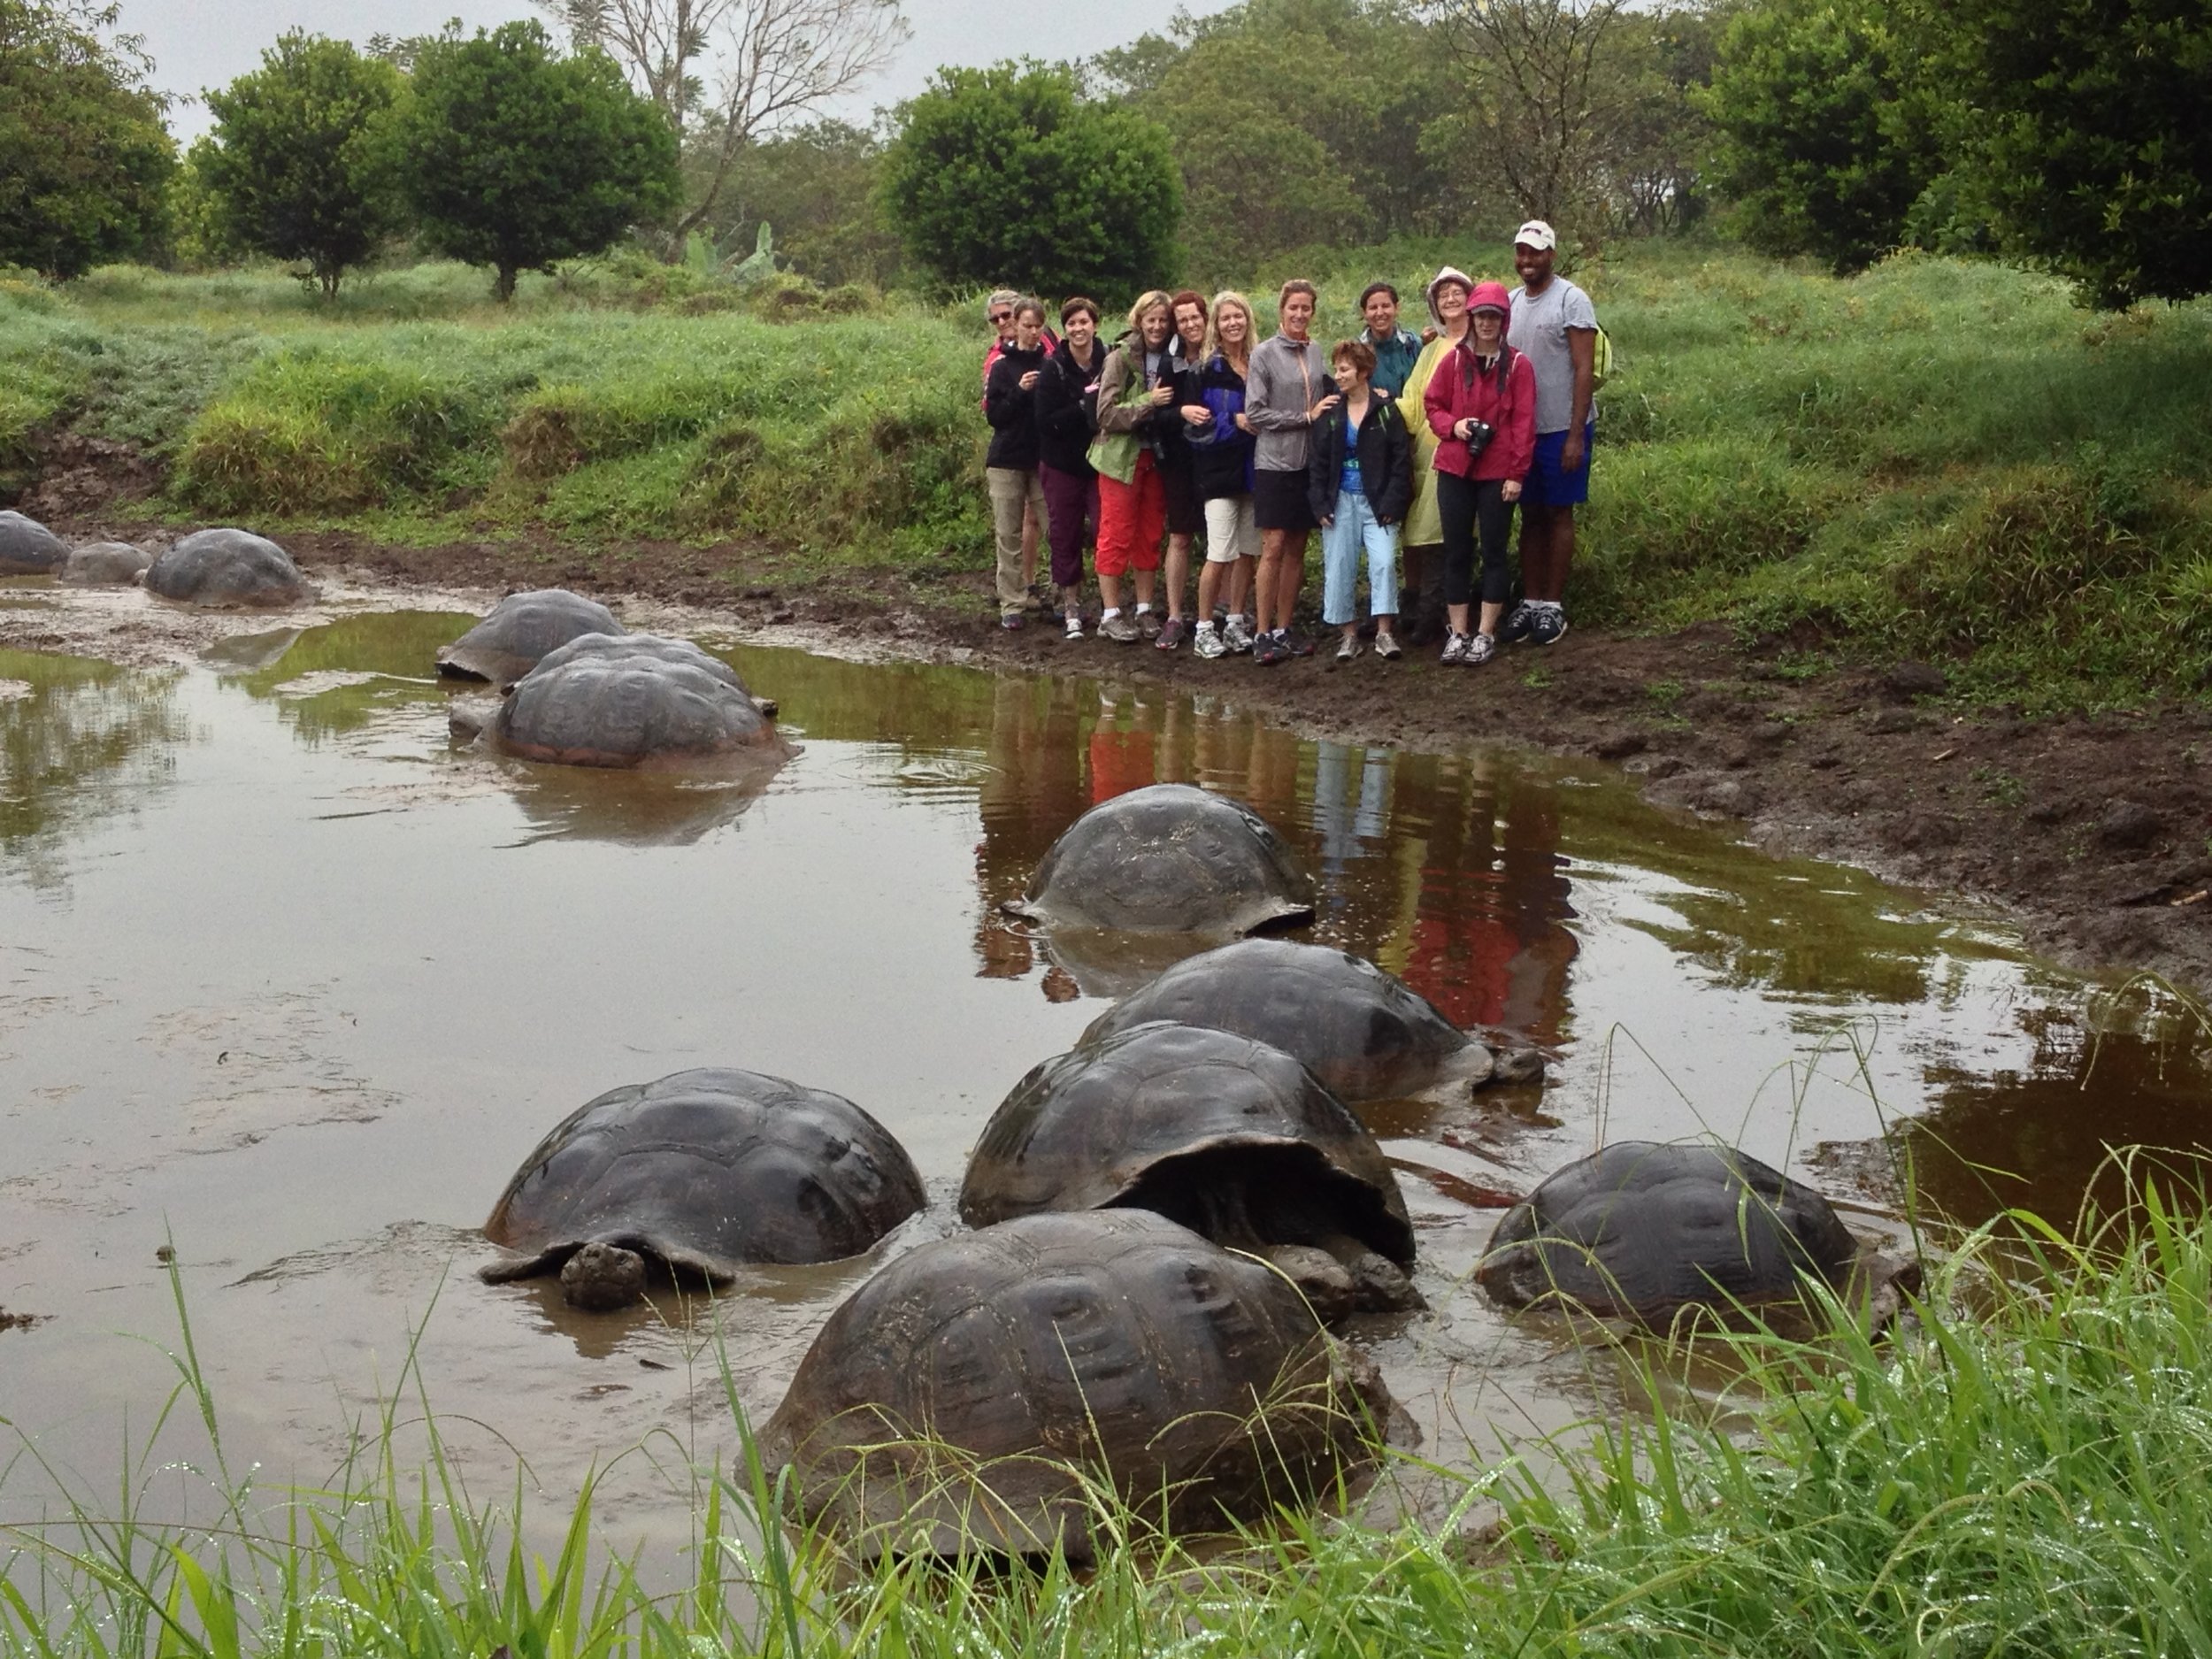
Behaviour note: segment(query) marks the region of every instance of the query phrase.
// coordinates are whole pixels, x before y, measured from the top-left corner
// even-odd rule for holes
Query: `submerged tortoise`
[[[1379,1432],[1402,1420],[1372,1364],[1330,1342],[1295,1290],[1275,1273],[1148,1210],[1033,1215],[924,1245],[890,1263],[830,1316],[761,1438],[768,1469],[792,1468],[794,1498],[806,1519],[861,1534],[862,1553],[1064,1555],[1079,1562],[1092,1554],[1084,1475],[1099,1472],[1135,1508],[1178,1530],[1218,1529],[1328,1492],[1341,1474],[1367,1461]]]
[[[1241,934],[1267,926],[1310,919],[1314,910],[1312,885],[1281,838],[1259,815],[1242,803],[1187,784],[1156,784],[1115,796],[1088,810],[1058,838],[1033,873],[1024,897],[1005,905],[1010,911],[1051,926],[1143,932]]]
[[[983,1130],[959,1197],[962,1219],[977,1226],[1042,1211],[1141,1207],[1168,1216],[1218,1243],[1267,1256],[1299,1284],[1325,1317],[1421,1305],[1407,1273],[1415,1260],[1415,1237],[1393,1170],[1370,1132],[1294,1057],[1263,1043],[1216,1030],[1158,1022],[1133,1028],[1040,1064],[1014,1088]]]
[[[116,541],[101,541],[74,548],[57,574],[63,583],[74,586],[128,586],[136,583],[152,562],[153,555],[132,544]]]
[[[843,1097],[749,1071],[697,1069],[611,1090],[584,1105],[552,1130],[518,1169],[485,1224],[486,1237],[523,1255],[481,1269],[484,1279],[496,1284],[558,1271],[566,1300],[592,1311],[621,1307],[642,1295],[650,1263],[672,1276],[726,1285],[743,1264],[830,1261],[864,1252],[926,1203],[920,1179],[906,1152],[878,1120]]]
[[[1080,1040],[1086,1046],[1151,1020],[1217,1028],[1265,1042],[1301,1061],[1340,1099],[1351,1102],[1402,1097],[1448,1076],[1472,1087],[1490,1079],[1494,1057],[1417,992],[1369,961],[1333,948],[1281,940],[1249,939],[1226,944],[1179,962],[1093,1022]]]
[[[586,634],[552,651],[513,687],[486,729],[497,747],[523,758],[593,766],[676,765],[713,757],[753,756],[780,761],[792,752],[732,668],[691,642],[647,634]]]
[[[1552,1174],[1501,1221],[1475,1272],[1488,1294],[1509,1307],[1561,1306],[1665,1328],[1686,1308],[1725,1312],[1797,1303],[1807,1275],[1843,1292],[1856,1281],[1877,1325],[1895,1310],[1897,1294],[1918,1287],[1917,1266],[1863,1251],[1821,1194],[1740,1151],[1711,1145],[1629,1141],[1615,1143]]]
[[[265,538],[232,526],[201,530],[186,536],[153,560],[142,575],[145,589],[172,602],[216,608],[286,606],[311,602],[317,593],[282,548]]]
[[[41,523],[11,509],[0,511],[0,577],[56,574],[68,559],[70,549],[67,544]]]
[[[510,594],[457,641],[437,652],[438,672],[448,677],[486,681],[503,687],[519,680],[551,651],[585,634],[624,635],[624,626],[605,606],[562,588]]]

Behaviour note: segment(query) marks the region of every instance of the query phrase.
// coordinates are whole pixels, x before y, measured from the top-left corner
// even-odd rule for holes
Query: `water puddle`
[[[2202,1035],[2150,999],[2093,1010],[2092,987],[2032,962],[1999,919],[1933,906],[1846,868],[1773,859],[1647,807],[1606,770],[1478,750],[1440,757],[1298,739],[1236,709],[1232,664],[1220,698],[737,648],[727,654],[804,749],[764,788],[528,766],[453,752],[432,654],[469,625],[462,614],[386,611],[223,638],[193,668],[132,670],[73,657],[0,650],[0,1308],[43,1318],[0,1333],[0,1398],[53,1463],[98,1494],[175,1379],[159,1348],[176,1325],[160,1251],[173,1246],[234,1463],[311,1482],[336,1464],[356,1420],[415,1363],[462,1467],[503,1486],[516,1455],[557,1494],[635,1447],[602,1488],[601,1520],[618,1540],[680,1539],[666,1469],[730,1444],[710,1324],[679,1303],[586,1318],[545,1286],[485,1287],[472,1271],[493,1254],[473,1230],[521,1156],[573,1106],[614,1085],[710,1064],[778,1072],[857,1100],[899,1134],[927,1178],[933,1206],[867,1259],[753,1273],[712,1308],[741,1401],[764,1415],[826,1312],[887,1256],[955,1226],[949,1205],[979,1125],[1032,1064],[1071,1045],[1131,964],[1054,956],[1000,910],[1059,832],[1094,801],[1158,779],[1199,782],[1249,801],[1291,840],[1320,881],[1315,938],[1371,956],[1460,1021],[1523,1032],[1557,1056],[1549,1087],[1375,1110],[1419,1230],[1430,1316],[1379,1334],[1376,1352],[1437,1455],[1457,1460],[1613,1408],[1601,1362],[1494,1313],[1465,1280],[1504,1199],[1603,1139],[1715,1132],[1847,1197],[1886,1202],[1892,1171],[1867,1146],[1908,1118],[1922,1190],[1970,1219],[2011,1202],[2070,1215],[2112,1139],[2194,1145],[2210,1060]],[[40,1499],[20,1479],[0,1491],[0,1517]]]

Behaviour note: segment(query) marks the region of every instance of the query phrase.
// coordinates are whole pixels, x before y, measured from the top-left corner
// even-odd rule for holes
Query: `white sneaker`
[[[1225,648],[1229,652],[1240,654],[1248,653],[1253,649],[1254,637],[1249,620],[1240,614],[1229,616],[1224,631]]]
[[[1497,647],[1496,641],[1491,634],[1479,632],[1468,639],[1461,661],[1464,665],[1478,666],[1488,663],[1494,656]]]
[[[1071,613],[1065,617],[1064,638],[1068,641],[1081,641],[1086,636],[1081,617],[1077,614]]]
[[[1466,661],[1470,641],[1469,636],[1448,630],[1448,638],[1440,657],[1440,663],[1443,664],[1461,664]]]
[[[1210,623],[1201,623],[1196,628],[1192,644],[1192,651],[1195,657],[1208,660],[1218,659],[1229,653],[1230,648],[1222,636]]]

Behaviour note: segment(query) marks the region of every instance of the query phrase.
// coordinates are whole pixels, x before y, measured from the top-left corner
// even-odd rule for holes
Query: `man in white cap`
[[[1550,645],[1564,634],[1563,589],[1575,547],[1575,508],[1587,499],[1590,453],[1594,434],[1594,388],[1597,319],[1587,293],[1553,271],[1557,237],[1549,223],[1532,219],[1515,234],[1513,256],[1523,286],[1512,294],[1508,342],[1530,360],[1536,380],[1536,451],[1522,496],[1521,563],[1524,596],[1500,626],[1500,640]]]

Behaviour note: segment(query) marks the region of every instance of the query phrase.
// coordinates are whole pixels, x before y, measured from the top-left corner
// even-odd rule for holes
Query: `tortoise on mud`
[[[0,577],[58,574],[67,560],[71,550],[66,543],[41,523],[14,511],[0,511]]]
[[[857,1535],[858,1553],[1090,1557],[1092,1510],[1083,1480],[1100,1472],[1125,1502],[1181,1531],[1215,1530],[1330,1491],[1340,1474],[1365,1463],[1382,1429],[1404,1425],[1372,1364],[1329,1341],[1294,1288],[1268,1269],[1148,1211],[1125,1210],[1030,1217],[926,1244],[890,1263],[830,1316],[762,1435],[767,1467],[793,1469],[793,1495],[804,1518]]]
[[[1348,1102],[1403,1097],[1445,1079],[1473,1087],[1489,1080],[1494,1064],[1491,1051],[1455,1026],[1426,999],[1371,962],[1333,948],[1281,940],[1251,939],[1225,944],[1172,965],[1094,1021],[1079,1040],[1087,1046],[1148,1021],[1162,1020],[1226,1031],[1271,1045],[1303,1063],[1331,1092]]]
[[[1857,1279],[1878,1325],[1895,1309],[1897,1294],[1917,1289],[1917,1267],[1863,1251],[1821,1194],[1741,1152],[1723,1146],[1620,1141],[1555,1172],[1502,1219],[1475,1272],[1489,1295],[1510,1308],[1556,1306],[1665,1329],[1687,1308],[1724,1313],[1800,1303],[1809,1278],[1845,1292]]]
[[[127,542],[101,541],[74,548],[57,574],[63,583],[73,586],[128,586],[136,584],[152,562],[153,555]]]
[[[552,651],[515,685],[486,729],[497,748],[526,759],[602,767],[681,765],[723,756],[780,761],[793,752],[733,669],[691,642],[646,634],[586,634]]]
[[[587,634],[622,636],[626,630],[605,606],[565,589],[556,588],[512,594],[503,599],[459,640],[437,652],[437,669],[442,676],[489,682],[503,688],[520,680],[549,653]]]
[[[1236,936],[1268,926],[1311,919],[1313,887],[1288,848],[1260,815],[1239,802],[1185,784],[1156,784],[1113,797],[1088,810],[1060,836],[1034,872],[1023,898],[1007,902],[1006,910],[1053,926]]]
[[[142,575],[145,589],[172,602],[211,608],[274,608],[309,603],[317,593],[285,551],[274,542],[234,526],[204,529],[184,537],[153,560]]]
[[[651,1274],[724,1286],[747,1263],[823,1263],[864,1252],[926,1203],[920,1179],[906,1152],[883,1125],[849,1100],[781,1079],[735,1069],[698,1069],[611,1090],[585,1104],[552,1130],[517,1171],[484,1225],[488,1239],[523,1255],[481,1269],[480,1277],[495,1284],[558,1271],[567,1301],[592,1311],[619,1307],[640,1298]]]
[[[1371,1133],[1294,1057],[1260,1042],[1211,1029],[1159,1022],[1136,1027],[1041,1063],[1014,1088],[983,1130],[959,1197],[962,1219],[978,1226],[1043,1211],[1139,1208],[1166,1215],[1218,1243],[1266,1256],[1298,1284],[1324,1317],[1420,1306],[1408,1274],[1415,1257],[1414,1233],[1394,1173]]]

